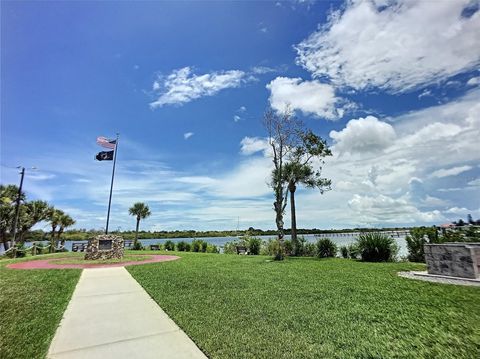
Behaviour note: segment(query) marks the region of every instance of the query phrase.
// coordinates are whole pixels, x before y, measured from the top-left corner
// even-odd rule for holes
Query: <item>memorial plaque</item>
[[[99,250],[110,250],[112,247],[112,240],[99,240]]]

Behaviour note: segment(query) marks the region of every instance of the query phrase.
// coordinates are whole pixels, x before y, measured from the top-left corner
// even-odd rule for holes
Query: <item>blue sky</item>
[[[328,141],[335,155],[326,162],[323,173],[333,180],[333,190],[322,195],[318,191],[301,189],[297,193],[298,226],[322,228],[437,224],[472,215],[480,218],[480,70],[480,18],[479,1],[428,2],[379,0],[375,1],[233,2],[52,2],[1,2],[1,183],[18,183],[17,165],[28,167],[24,187],[30,199],[43,199],[73,215],[79,228],[104,228],[112,162],[94,162],[94,155],[102,149],[95,144],[96,137],[120,135],[117,170],[110,228],[133,229],[135,224],[127,209],[138,200],[150,205],[153,215],[141,225],[146,229],[235,229],[239,217],[241,227],[275,228],[271,192],[267,185],[271,164],[261,120],[268,106],[280,112],[288,102],[305,124]]]

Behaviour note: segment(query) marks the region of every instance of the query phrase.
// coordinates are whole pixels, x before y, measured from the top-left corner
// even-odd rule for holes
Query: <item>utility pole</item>
[[[16,208],[15,219],[14,223],[12,240],[11,247],[15,247],[16,234],[18,222],[20,205],[21,196],[23,183],[25,172],[25,167],[21,167],[21,177],[19,189],[17,196],[16,203]]]

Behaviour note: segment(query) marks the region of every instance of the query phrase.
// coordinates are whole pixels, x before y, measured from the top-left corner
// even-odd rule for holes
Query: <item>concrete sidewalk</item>
[[[49,349],[48,358],[62,359],[67,358],[99,358],[103,359],[114,358],[207,358],[194,343],[165,313],[123,267],[112,268],[84,269],[68,306]]]

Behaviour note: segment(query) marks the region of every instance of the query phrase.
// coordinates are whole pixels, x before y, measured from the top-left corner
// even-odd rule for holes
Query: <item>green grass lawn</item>
[[[266,257],[185,253],[175,253],[183,258],[170,262],[127,267],[130,273],[209,357],[216,358],[475,358],[480,357],[480,288],[445,285],[412,280],[398,277],[395,272],[402,270],[422,270],[424,265],[404,263],[364,263],[341,259],[321,260],[305,258],[289,259],[283,262],[269,262]]]
[[[76,269],[60,270],[16,270],[4,268],[14,260],[0,260],[0,358],[4,359],[35,358],[41,358],[45,357],[52,339],[80,275],[81,271]],[[64,253],[50,255],[30,257],[27,260],[53,258],[66,255]],[[21,258],[14,261],[22,261]]]

